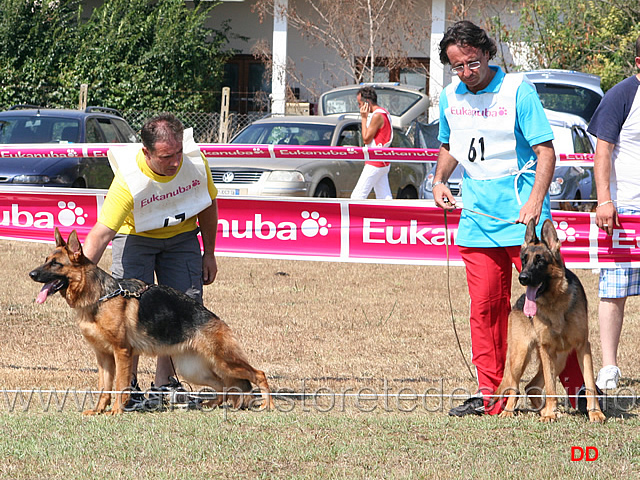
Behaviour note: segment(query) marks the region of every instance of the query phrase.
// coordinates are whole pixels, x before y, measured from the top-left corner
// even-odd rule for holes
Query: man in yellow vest
[[[185,131],[183,125],[173,114],[164,113],[146,122],[141,131],[142,144],[110,148],[109,159],[115,174],[97,221],[84,242],[83,252],[92,262],[98,262],[108,244],[112,241],[112,275],[117,278],[134,278],[153,284],[155,275],[158,283],[171,286],[202,302],[202,287],[213,282],[217,273],[217,264],[214,252],[218,218],[216,198],[217,194],[207,162],[193,139],[191,129]],[[154,385],[161,390],[178,387],[170,357],[158,357]],[[142,395],[133,395],[128,407],[132,409],[144,407],[161,408],[162,393],[154,395],[155,404],[144,403]],[[138,362],[134,359],[132,386],[138,388],[136,377]],[[201,233],[204,252],[200,248],[197,232]]]

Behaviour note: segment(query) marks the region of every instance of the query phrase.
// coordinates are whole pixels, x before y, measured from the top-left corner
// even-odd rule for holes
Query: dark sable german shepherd
[[[56,248],[43,264],[28,274],[35,281],[45,284],[36,301],[43,304],[49,294],[59,292],[77,313],[80,327],[85,338],[92,346],[97,356],[99,379],[99,389],[103,392],[111,392],[115,380],[115,391],[124,392],[129,388],[132,371],[132,357],[137,354],[170,355],[178,372],[189,382],[210,387],[217,392],[250,392],[252,382],[260,388],[263,400],[261,407],[271,409],[274,405],[265,374],[251,366],[228,325],[199,303],[185,294],[166,286],[150,285],[135,279],[116,280],[85,257],[75,231],[71,232],[66,243],[56,227],[55,234]],[[126,393],[118,393],[111,411],[105,411],[111,401],[111,393],[101,393],[96,409],[83,412],[87,414],[105,413],[112,414],[121,413],[129,397]],[[228,395],[228,401],[238,408],[251,405],[252,395]],[[212,405],[219,405],[227,399],[219,394]]]
[[[502,395],[508,397],[502,417],[512,417],[517,400],[508,394],[518,392],[519,383],[533,352],[537,351],[539,359],[539,371],[525,388],[526,392],[540,394],[543,386],[548,397],[544,406],[541,397],[530,397],[535,409],[540,411],[542,421],[548,422],[556,419],[556,378],[564,368],[568,355],[575,349],[584,380],[590,422],[603,422],[605,418],[597,401],[590,344],[588,338],[588,312],[585,292],[577,276],[565,267],[560,251],[561,243],[552,222],[548,220],[544,221],[540,240],[536,236],[534,220],[528,224],[521,252],[522,269],[518,280],[526,289],[526,293],[521,296],[510,313],[508,328],[508,350],[503,380],[498,388],[494,402]]]

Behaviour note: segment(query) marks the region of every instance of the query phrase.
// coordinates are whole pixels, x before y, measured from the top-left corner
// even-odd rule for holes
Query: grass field
[[[2,347],[0,356],[0,478],[22,479],[45,478],[231,478],[522,478],[637,478],[640,473],[640,407],[634,394],[640,384],[639,299],[629,299],[620,351],[621,389],[608,399],[607,424],[591,426],[583,415],[564,407],[557,423],[541,424],[534,412],[525,413],[512,420],[489,417],[448,418],[448,406],[476,389],[457,347],[451,320],[445,267],[351,264],[255,259],[220,258],[218,281],[205,289],[205,304],[233,327],[254,366],[265,371],[274,391],[306,393],[306,398],[282,396],[276,399],[276,411],[262,412],[225,410],[126,414],[117,418],[81,416],[82,391],[98,387],[94,356],[75,325],[72,312],[57,294],[41,306],[33,303],[39,288],[26,274],[42,261],[52,246],[0,240],[0,313]],[[463,350],[469,358],[468,301],[463,268],[450,269],[452,304]],[[601,364],[597,317],[597,275],[590,271],[578,271],[590,300],[591,339],[596,370]],[[594,461],[571,461],[572,447],[589,447],[599,452]],[[143,359],[140,369],[142,388],[149,387],[154,369],[152,359]],[[100,266],[108,268],[111,259],[108,251]],[[514,296],[523,290],[515,281]]]

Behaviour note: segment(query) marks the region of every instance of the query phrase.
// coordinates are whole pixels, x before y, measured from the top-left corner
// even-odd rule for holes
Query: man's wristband
[[[603,202],[597,205],[596,208],[598,208],[608,204],[612,204],[613,202],[612,200],[608,200],[608,201]]]
[[[437,181],[432,184],[432,188],[436,187],[436,186],[445,183],[442,181]]]

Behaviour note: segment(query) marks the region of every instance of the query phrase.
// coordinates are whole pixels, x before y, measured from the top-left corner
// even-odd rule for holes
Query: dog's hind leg
[[[230,403],[234,409],[250,409],[254,407],[253,399],[253,395],[249,394],[252,390],[251,382],[245,379],[237,378],[226,378],[224,384],[223,391],[223,395],[221,399],[221,403]]]
[[[115,361],[113,356],[111,353],[99,351],[95,351],[98,367],[98,387],[100,394],[96,408],[83,411],[83,415],[93,415],[106,412],[105,411],[111,402],[111,393],[109,393],[112,388],[115,369]]]
[[[257,385],[260,389],[262,395],[263,403],[260,409],[265,409],[269,410],[274,409],[274,405],[269,386],[264,372],[256,369],[241,359],[236,359],[232,362],[218,357],[216,366],[218,372],[225,382],[225,385],[229,384],[233,385],[237,384],[239,380],[244,380]]]

